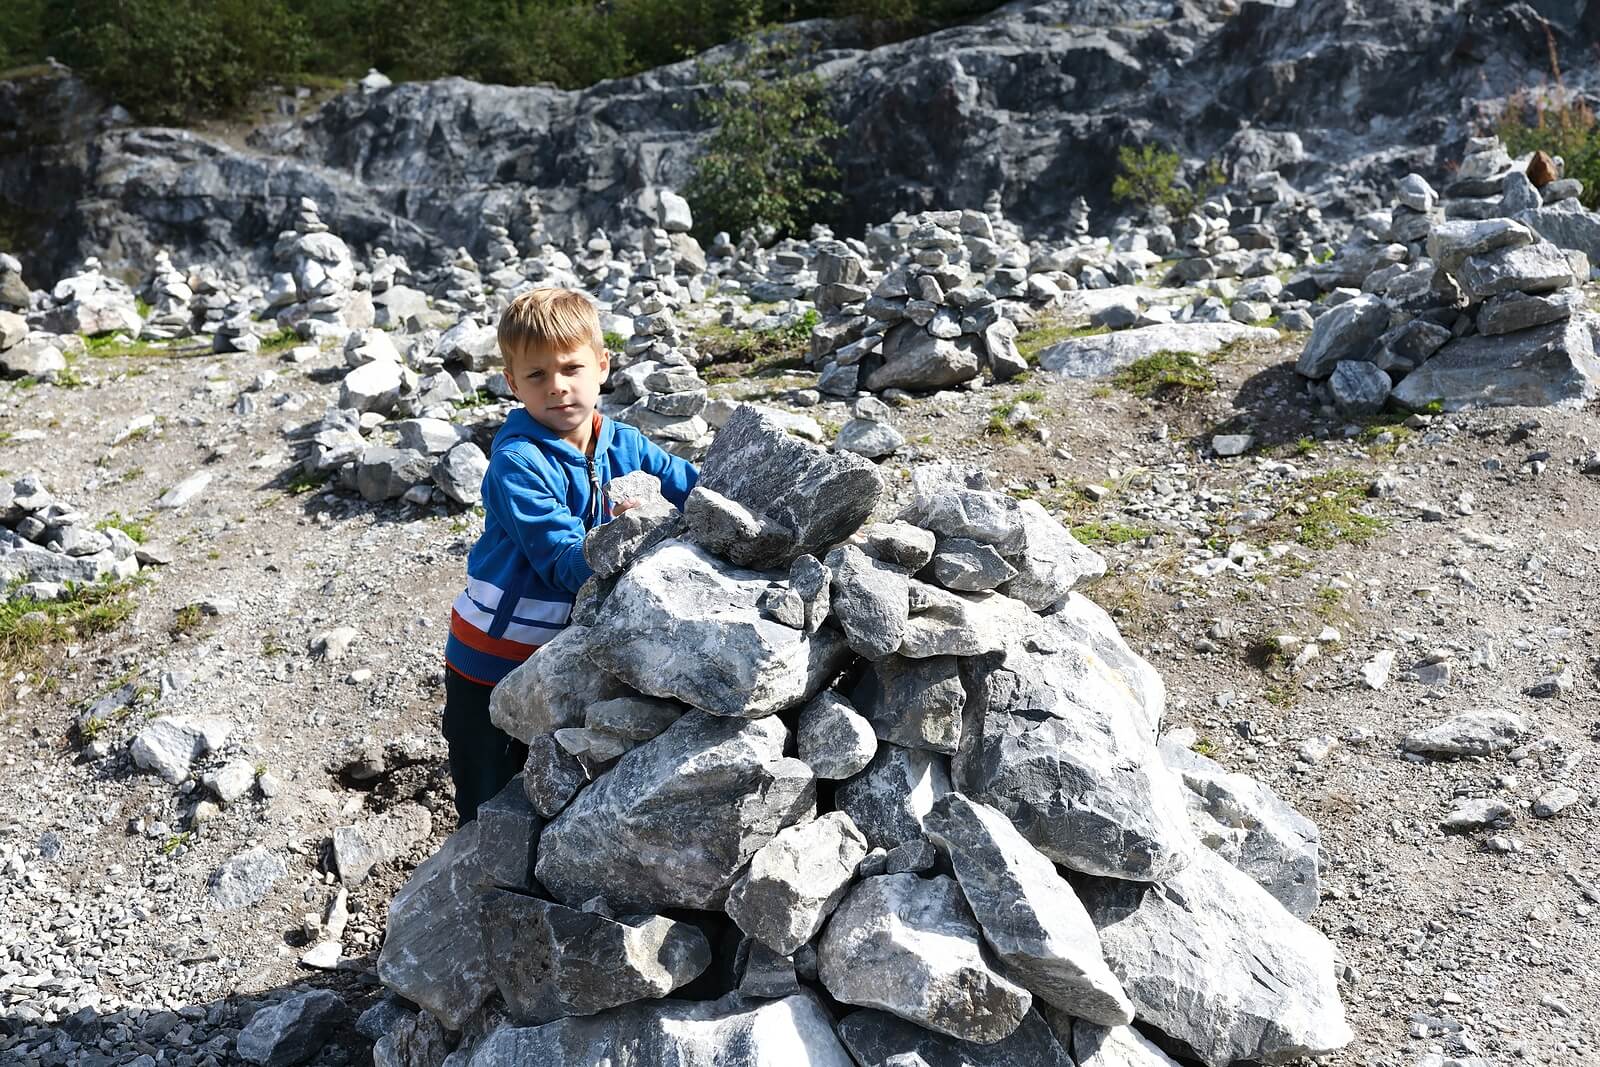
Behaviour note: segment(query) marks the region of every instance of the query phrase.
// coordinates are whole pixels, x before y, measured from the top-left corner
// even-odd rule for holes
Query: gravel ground
[[[1288,366],[1298,343],[1232,348],[1212,368],[1217,388],[1149,399],[1104,383],[1031,380],[912,401],[895,414],[909,445],[890,470],[916,455],[974,460],[1060,513],[1108,556],[1112,570],[1093,592],[1169,685],[1168,729],[1192,729],[1194,746],[1270,785],[1322,827],[1325,901],[1312,919],[1344,953],[1346,1003],[1357,1040],[1330,1064],[1411,1066],[1430,1052],[1482,1055],[1494,1063],[1587,1064],[1600,1057],[1600,989],[1584,961],[1600,956],[1600,841],[1595,836],[1600,641],[1589,597],[1600,579],[1600,479],[1582,472],[1600,442],[1595,412],[1504,410],[1433,417],[1426,426],[1350,426],[1313,417]],[[46,666],[0,679],[0,1061],[17,1064],[230,1062],[233,1036],[255,1006],[297,987],[330,986],[359,1009],[378,993],[372,970],[388,897],[453,824],[438,721],[444,624],[480,519],[470,512],[382,504],[291,485],[288,428],[318,416],[335,391],[332,353],[306,366],[257,357],[78,359],[82,388],[0,386],[0,468],[40,472],[51,491],[92,515],[137,518],[174,558],[132,593],[137,609],[116,632],[45,650]],[[202,772],[243,760],[258,777],[249,792],[191,829],[203,786],[173,786],[132,766],[127,741],[157,715],[217,716],[234,727],[225,747],[195,765]],[[417,821],[433,815],[350,893],[343,963],[331,972],[301,965],[309,931],[339,889],[329,839],[337,826]],[[1403,754],[1404,733],[1478,708],[1516,711],[1530,730],[1513,751],[1439,763]],[[214,908],[211,883],[226,860],[261,846],[285,862],[258,902],[225,911]],[[1510,813],[1486,830],[1444,833],[1438,821],[1461,797],[1501,799]],[[129,684],[136,699],[85,746],[73,727],[84,707]],[[200,470],[214,475],[200,497],[177,511],[154,511],[161,492]],[[1208,446],[1216,431],[1250,431],[1256,446],[1241,458],[1217,459]],[[347,1031],[316,1062],[370,1062],[365,1042]],[[358,631],[342,658],[312,652],[313,638],[341,625]],[[383,772],[359,778],[345,769],[362,738],[383,754]],[[775,376],[718,386],[718,392],[758,396],[804,382]],[[1563,784],[1579,798],[1553,818],[1534,816],[1533,802]],[[1395,662],[1381,691],[1362,681],[1362,666],[1387,651]],[[157,417],[150,431],[113,446],[120,430],[145,413]],[[827,406],[806,410],[827,426],[847,417]]]

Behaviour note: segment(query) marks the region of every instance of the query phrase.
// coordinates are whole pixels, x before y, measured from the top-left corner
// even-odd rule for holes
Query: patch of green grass
[[[1304,457],[1314,454],[1317,448],[1317,442],[1314,438],[1307,436],[1300,436],[1290,447],[1290,451],[1295,455]]]
[[[1299,687],[1291,683],[1268,685],[1263,694],[1268,703],[1279,708],[1287,708],[1293,706],[1298,698]]]
[[[620,334],[608,331],[603,334],[603,342],[607,350],[614,353],[620,352],[624,350],[627,344],[627,339]]]
[[[1190,746],[1191,750],[1198,754],[1209,758],[1213,757],[1218,753],[1219,749],[1216,743],[1209,738],[1201,736]]]
[[[1312,478],[1301,484],[1295,496],[1304,510],[1302,514],[1280,514],[1279,520],[1296,524],[1295,539],[1301,544],[1311,548],[1326,549],[1341,543],[1364,544],[1386,528],[1386,521],[1357,510],[1365,500],[1365,478],[1357,471],[1333,471]]]
[[[202,608],[197,604],[187,604],[176,611],[170,633],[175,637],[191,632],[200,626],[203,617]]]
[[[1036,388],[1024,390],[1015,395],[1014,400],[1018,402],[1035,403],[1042,403],[1046,398],[1044,392]]]
[[[109,516],[96,525],[96,529],[103,531],[114,528],[120,530],[136,543],[141,544],[145,543],[149,536],[147,528],[140,522],[123,517],[119,512],[113,511]]]
[[[69,365],[57,373],[54,384],[63,388],[82,388],[86,383],[82,375],[75,367]]]
[[[1217,387],[1217,380],[1206,362],[1190,354],[1167,351],[1160,351],[1131,363],[1112,377],[1113,384],[1137,396],[1162,400],[1183,398],[1195,393],[1209,392]]]
[[[142,297],[135,296],[135,306],[137,313],[141,319],[148,319],[150,314],[153,309],[152,305]]]
[[[720,384],[747,377],[771,377],[804,367],[812,330],[820,321],[820,314],[812,308],[788,325],[766,330],[739,330],[717,323],[700,326],[691,333],[691,340],[700,351],[710,357],[711,363],[728,365],[720,372],[705,375],[709,384]]]
[[[193,831],[185,831],[169,836],[159,849],[166,856],[171,856],[181,847],[187,844],[192,838]]]
[[[304,494],[322,488],[330,481],[331,473],[309,473],[302,470],[285,486],[284,492],[291,496]]]
[[[280,329],[279,331],[262,339],[260,353],[273,353],[291,348],[303,342],[298,334],[292,329]]]
[[[145,582],[138,577],[124,580],[108,580],[91,584],[67,583],[64,597],[53,601],[37,601],[30,598],[13,597],[0,604],[0,674],[8,676],[16,671],[36,668],[45,661],[52,647],[109,632],[127,618],[136,606],[129,594]]]
[[[1110,328],[1103,326],[1071,325],[1056,319],[1049,319],[1037,323],[1020,331],[1015,340],[1017,351],[1028,364],[1033,365],[1043,350],[1064,340],[1105,334],[1111,332]]]
[[[1070,530],[1076,539],[1086,545],[1119,545],[1134,541],[1141,541],[1150,536],[1151,531],[1143,527],[1114,521],[1107,522],[1087,522],[1073,526]]]
[[[172,347],[170,343],[164,342],[157,344],[138,340],[121,333],[110,333],[84,338],[88,354],[95,358],[139,357],[158,357],[172,355]]]

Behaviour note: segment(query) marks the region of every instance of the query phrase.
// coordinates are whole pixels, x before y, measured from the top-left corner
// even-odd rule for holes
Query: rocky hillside
[[[1587,13],[1583,3],[1439,3],[1428,0],[1053,0],[1010,6],[968,25],[876,49],[844,47],[851,35],[827,22],[799,27],[820,45],[817,70],[846,132],[834,149],[846,196],[835,220],[850,233],[896,212],[980,204],[997,193],[1007,213],[1036,230],[1062,227],[1075,196],[1105,204],[1117,145],[1154,140],[1196,159],[1218,158],[1235,178],[1274,168],[1348,209],[1377,206],[1383,182],[1454,159],[1480,117],[1478,103],[1546,78],[1552,40],[1582,82]],[[520,243],[635,230],[648,219],[652,189],[684,187],[704,130],[694,104],[708,90],[692,61],[578,91],[485,86],[454,79],[347,92],[304,114],[253,131],[241,142],[184,130],[136,127],[69,77],[48,76],[0,85],[0,228],[52,279],[92,253],[113,269],[141,269],[161,247],[187,260],[224,261],[260,252],[296,196],[316,197],[335,229],[365,253],[377,245],[432,264],[459,246],[480,255],[495,219]]]

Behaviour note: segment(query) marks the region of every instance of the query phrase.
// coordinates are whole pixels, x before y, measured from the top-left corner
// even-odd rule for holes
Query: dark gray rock
[[[476,819],[480,823],[477,847],[479,879],[482,884],[521,891],[537,891],[537,886],[532,873],[537,837],[545,822],[527,797],[524,775],[518,774],[497,795],[479,806]]]
[[[881,742],[872,761],[862,773],[838,785],[834,798],[838,810],[847,813],[874,848],[891,849],[904,842],[923,838],[922,818],[930,811],[936,798],[951,790],[949,775],[944,758],[936,753],[903,748]]]
[[[464,506],[476,505],[482,501],[481,485],[488,468],[488,459],[476,444],[469,441],[458,444],[442,455],[434,465],[432,473],[434,484],[452,500]]]
[[[814,816],[816,784],[808,766],[783,754],[789,732],[775,716],[749,721],[690,711],[656,738],[629,751],[606,773],[579,794],[542,832],[535,875],[555,899],[574,907],[599,894],[621,909],[653,911],[671,907],[719,908],[743,864],[782,829]]]
[[[1060,877],[1051,861],[1029,844],[1000,812],[953,792],[940,797],[924,821],[929,838],[945,853],[988,944],[1000,960],[1002,972],[1029,990],[1036,998],[1072,1015],[1105,1025],[1131,1024],[1134,1008],[1104,960],[1095,927],[1070,886]]]
[[[588,780],[588,776],[581,764],[556,741],[553,734],[535,735],[528,743],[529,751],[521,777],[525,794],[532,808],[546,819],[554,818]]]
[[[465,1067],[516,1067],[614,1064],[671,1065],[678,1067],[855,1067],[834,1033],[829,1014],[813,994],[804,992],[778,1000],[748,1000],[735,993],[716,1001],[674,1001],[634,1004],[593,1016],[564,1019],[534,1027],[500,1026],[475,1047]]]
[[[821,983],[837,1001],[885,1011],[934,1032],[982,1044],[997,1042],[1018,1029],[1033,1002],[1028,992],[992,969],[981,946],[979,929],[955,881],[944,875],[924,880],[913,873],[867,877],[852,888],[829,922],[818,949]]]
[[[769,586],[769,576],[731,566],[687,542],[669,538],[645,554],[618,580],[598,612],[587,646],[592,662],[637,690],[658,697],[671,698],[720,716],[757,717],[798,706],[819,692],[838,672],[849,654],[844,639],[827,626],[809,634],[764,616],[759,608]]]
[[[390,903],[384,942],[378,958],[378,976],[384,985],[425,1009],[450,1028],[459,1031],[493,990],[482,940],[476,933],[480,928],[480,895],[477,848],[478,824],[474,820],[450,836],[435,854],[418,866]]]
[[[1448,411],[1494,406],[1537,406],[1580,403],[1600,395],[1600,371],[1586,314],[1506,335],[1463,337],[1445,344],[1431,359],[1400,382],[1392,394],[1396,402],[1414,411],[1439,403]]]
[[[1534,295],[1521,292],[1512,292],[1493,297],[1485,301],[1478,311],[1476,323],[1480,334],[1493,335],[1510,333],[1563,320],[1584,309],[1581,291],[1574,288],[1547,294]]]
[[[1139,1019],[1189,1046],[1208,1067],[1220,1067],[1241,1060],[1273,1063],[1332,1052],[1352,1040],[1337,990],[1333,947],[1323,935],[1290,915],[1254,881],[1208,849],[1201,848],[1188,867],[1155,886],[1107,879],[1083,879],[1079,894],[1099,930],[1104,954],[1132,1001]]]
[[[933,581],[945,588],[965,592],[978,592],[992,590],[1015,577],[1018,571],[1008,563],[993,546],[964,538],[941,538],[929,567]]]
[[[1231,773],[1215,762],[1165,738],[1158,744],[1163,761],[1182,778],[1188,794],[1190,817],[1200,841],[1257,882],[1297,918],[1307,919],[1320,902],[1318,863],[1320,836],[1316,826],[1264,785],[1247,775]]]
[[[832,574],[830,570],[813,556],[808,554],[796,557],[790,567],[789,584],[790,591],[800,600],[803,611],[803,629],[808,633],[814,633],[827,618],[830,610]]]
[[[427,455],[413,450],[377,446],[368,449],[362,454],[357,471],[357,488],[364,500],[375,503],[400,498],[413,486],[430,481],[433,474],[433,463]]]
[[[490,973],[514,1021],[524,1024],[544,1023],[564,1017],[590,1015],[637,1000],[658,999],[695,978],[711,963],[711,948],[699,927],[657,915],[628,915],[617,920],[527,896],[496,890],[485,893],[481,907],[484,941]]]
[[[1571,265],[1563,251],[1550,242],[1542,240],[1530,245],[1504,248],[1466,258],[1457,272],[1461,287],[1473,301],[1511,292],[1544,293],[1573,284]]]
[[[897,566],[913,573],[925,566],[931,558],[936,544],[935,534],[909,523],[896,521],[891,523],[875,523],[863,528],[860,548],[869,556]]]
[[[852,535],[872,511],[883,489],[882,479],[871,462],[848,453],[831,453],[787,434],[773,419],[749,405],[740,405],[718,433],[702,465],[698,485],[733,500],[788,531],[795,542],[791,554],[764,562],[768,567],[786,567],[800,553],[818,554]]]
[[[258,1010],[239,1033],[235,1047],[239,1058],[260,1067],[292,1067],[310,1060],[349,1018],[349,1010],[337,994],[323,989],[314,989],[290,997],[274,1005]]]
[[[589,654],[597,638],[593,627],[574,624],[561,629],[531,657],[495,685],[490,698],[490,719],[497,728],[529,745],[535,737],[561,729],[582,726],[589,705],[627,694],[628,688],[608,673],[596,670]]]
[[[860,861],[868,852],[867,842],[848,815],[836,810],[808,823],[784,829],[753,855],[748,869],[728,892],[726,911],[743,932],[781,956],[788,956],[813,938],[842,899]]]
[[[1389,311],[1383,300],[1373,294],[1361,294],[1329,310],[1317,319],[1307,342],[1296,364],[1296,371],[1307,378],[1324,378],[1330,375],[1341,360],[1372,360],[1376,343],[1389,327]]]
[[[845,700],[832,690],[825,690],[801,710],[797,726],[797,745],[799,758],[808,764],[819,778],[838,780],[853,777],[869,764],[878,748],[872,725]]]
[[[958,661],[952,656],[935,656],[917,660],[895,655],[870,663],[851,692],[852,702],[871,724],[872,731],[883,740],[902,747],[952,753],[958,749],[966,694],[961,681]]]
[[[829,618],[842,630],[851,650],[870,660],[881,658],[897,649],[901,643],[909,615],[909,588],[906,574],[898,568],[870,557],[853,545],[844,545],[827,554],[826,565],[831,575]]]
[[[1388,374],[1373,363],[1363,360],[1341,360],[1335,366],[1328,382],[1334,405],[1342,414],[1349,416],[1367,416],[1376,414],[1382,410],[1392,389],[1392,383]]]
[[[685,502],[684,518],[686,538],[722,558],[741,566],[769,566],[771,561],[793,555],[793,536],[788,530],[743,505],[701,485],[697,485]]]
[[[851,1013],[839,1022],[838,1034],[860,1067],[1039,1067],[1074,1067],[1073,1061],[1041,1016],[1031,1010],[1015,1031],[998,1041],[982,1044],[938,1034],[883,1012],[863,1010]]]
[[[779,955],[755,939],[747,937],[742,939],[736,953],[735,970],[738,975],[738,993],[748,998],[776,999],[793,995],[802,991],[793,957]]]
[[[953,339],[936,337],[913,322],[902,322],[885,333],[881,351],[883,362],[868,375],[864,388],[877,393],[891,388],[919,391],[928,391],[948,387],[978,377],[980,370],[979,350],[973,339],[959,336]]]

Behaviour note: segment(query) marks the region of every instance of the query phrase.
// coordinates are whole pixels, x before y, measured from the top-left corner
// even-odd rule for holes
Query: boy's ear
[[[596,348],[596,353],[597,363],[600,373],[600,378],[602,382],[608,378],[610,366],[610,353],[605,347],[601,346]]]

